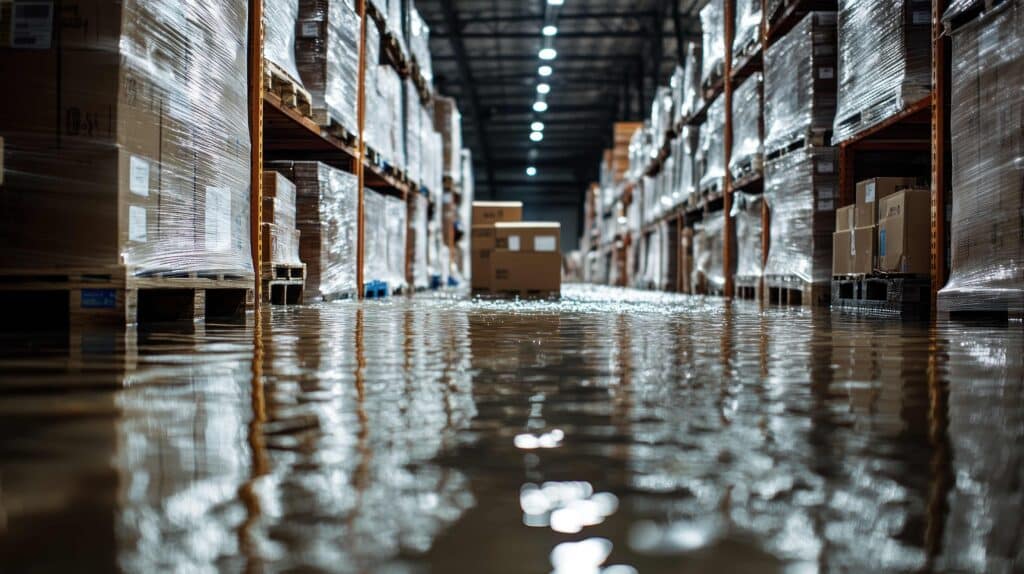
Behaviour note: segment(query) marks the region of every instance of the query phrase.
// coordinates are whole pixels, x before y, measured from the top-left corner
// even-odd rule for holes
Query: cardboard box
[[[877,207],[879,200],[905,188],[913,187],[916,182],[916,178],[900,177],[879,177],[858,182],[856,186],[856,203],[855,228],[864,228],[878,225],[878,212]]]
[[[853,238],[849,273],[854,274],[871,274],[874,270],[876,227],[858,227],[853,232]]]
[[[471,236],[471,259],[472,279],[471,283],[472,289],[486,289],[490,288],[491,266],[491,255],[494,248],[494,239],[495,229],[493,224],[472,225]]]
[[[501,222],[495,224],[494,248],[512,251],[535,252],[551,252],[560,253],[560,224],[552,222]]]
[[[523,206],[522,202],[474,201],[472,207],[472,225],[491,224],[499,222],[509,222],[520,221],[522,218],[522,210]]]
[[[930,256],[931,194],[929,190],[904,190],[884,198],[879,203],[879,213],[881,218],[878,228],[878,266],[881,271],[890,272],[919,274],[926,275],[930,273]]]
[[[490,280],[491,291],[516,291],[559,292],[561,287],[561,253],[555,252],[511,251],[496,248],[492,253],[491,262],[492,273]]]
[[[833,275],[846,275],[852,273],[853,257],[853,238],[854,232],[851,228],[846,230],[838,231],[833,234]]]
[[[836,231],[851,231],[856,228],[855,221],[856,204],[838,208],[836,211]]]

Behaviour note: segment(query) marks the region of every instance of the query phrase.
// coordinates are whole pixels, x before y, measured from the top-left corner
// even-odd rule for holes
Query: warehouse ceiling
[[[477,198],[507,199],[579,207],[588,182],[597,180],[601,150],[611,146],[611,123],[622,120],[640,120],[649,116],[654,86],[667,85],[674,65],[681,59],[680,41],[700,40],[698,11],[706,0],[563,0],[502,0],[417,0],[417,7],[430,27],[435,85],[439,93],[456,97],[462,112],[465,144],[474,154]],[[541,60],[540,50],[551,47],[557,52],[553,60]],[[531,135],[534,122],[543,122],[542,141]],[[542,77],[538,70],[543,64],[552,67],[550,76]],[[545,112],[533,111],[538,99],[548,104]],[[551,87],[546,95],[537,93],[539,83]],[[544,35],[546,25],[558,29],[554,35]],[[529,166],[537,169],[534,176],[527,175]]]

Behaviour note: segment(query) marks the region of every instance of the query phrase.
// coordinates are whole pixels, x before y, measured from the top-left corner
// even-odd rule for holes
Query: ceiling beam
[[[486,169],[488,190],[493,194],[494,186],[494,173],[491,164],[491,159],[487,134],[481,113],[480,99],[476,91],[476,86],[463,41],[457,32],[449,38],[449,44],[457,59],[457,65],[461,83],[467,96],[465,99],[468,106],[468,111],[472,118]],[[454,0],[441,0],[441,5],[444,12],[445,22],[448,29],[457,31],[461,29],[458,15],[454,6]]]

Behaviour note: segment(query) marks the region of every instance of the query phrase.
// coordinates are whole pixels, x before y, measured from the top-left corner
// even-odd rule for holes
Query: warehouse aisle
[[[889,570],[1009,571],[1020,567],[1024,520],[1019,513],[1024,460],[1024,334],[1019,325],[929,325],[871,320],[654,293],[569,285],[560,302],[475,301],[435,294],[358,305],[350,302],[274,310],[256,326],[214,326],[127,335],[91,333],[6,339],[0,371],[0,562],[18,572],[29,566],[95,570],[302,570],[380,572],[634,572]]]

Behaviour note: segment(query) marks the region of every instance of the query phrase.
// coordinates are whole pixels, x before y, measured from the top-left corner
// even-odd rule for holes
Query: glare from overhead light
[[[553,25],[547,25],[543,27],[542,32],[543,35],[549,37],[557,35],[558,31],[557,27]]]
[[[542,113],[548,110],[548,104],[543,101],[538,101],[533,104],[533,109],[535,112]]]
[[[537,171],[536,167],[532,166],[530,166],[526,168],[526,172],[527,176],[532,177],[536,176],[537,172]]]
[[[557,55],[557,51],[552,48],[544,48],[539,51],[538,56],[541,60],[550,61],[556,59]]]
[[[543,133],[538,131],[535,131],[530,134],[530,139],[535,142],[539,142],[543,140]]]
[[[531,130],[534,131],[543,131],[545,128],[544,122],[536,121],[531,124]]]
[[[545,83],[541,83],[537,85],[536,90],[539,94],[548,94],[551,88],[549,84]]]
[[[564,1],[565,0],[547,0],[547,4],[550,5],[555,6],[559,6],[563,5]]]
[[[543,77],[546,77],[551,75],[553,71],[552,67],[547,65],[543,65],[538,68],[538,74]]]

